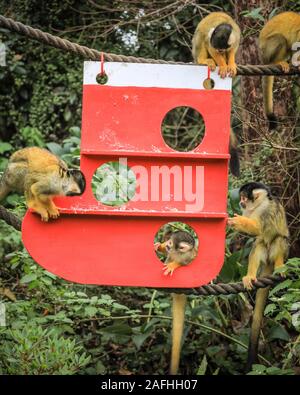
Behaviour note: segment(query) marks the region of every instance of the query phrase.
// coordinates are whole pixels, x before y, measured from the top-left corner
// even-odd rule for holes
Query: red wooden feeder
[[[223,263],[225,239],[228,162],[230,157],[228,152],[231,102],[231,79],[221,80],[215,72],[210,74],[215,83],[214,90],[205,90],[202,83],[207,77],[207,68],[202,66],[184,65],[106,63],[105,67],[108,80],[107,85],[100,85],[95,81],[101,65],[97,62],[85,62],[84,75],[81,156],[81,169],[86,176],[87,186],[85,193],[79,197],[58,198],[56,202],[62,214],[58,220],[43,223],[35,213],[28,211],[24,219],[22,231],[23,241],[31,256],[42,266],[49,271],[68,280],[80,283],[106,285],[162,287],[194,287],[206,284],[218,275]],[[194,203],[183,192],[180,200],[174,198],[175,178],[170,176],[170,192],[168,201],[162,198],[152,199],[153,180],[148,179],[149,199],[145,200],[134,199],[119,207],[107,206],[96,200],[91,189],[92,176],[101,164],[111,161],[118,161],[120,157],[128,160],[126,164],[136,170],[139,165],[150,175],[153,169],[176,169],[183,175],[182,189],[187,181],[198,195]],[[191,226],[198,235],[199,243],[198,255],[190,265],[177,269],[172,276],[164,276],[161,263],[154,252],[154,237],[161,226],[171,221],[181,221]],[[167,112],[178,106],[189,106],[199,111],[205,121],[205,135],[200,145],[190,152],[178,152],[166,145],[161,135],[161,124]]]

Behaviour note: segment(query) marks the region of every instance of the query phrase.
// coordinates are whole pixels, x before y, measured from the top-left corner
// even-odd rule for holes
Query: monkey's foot
[[[227,71],[228,75],[231,77],[235,77],[237,74],[237,67],[236,63],[231,63],[233,64],[228,64]]]
[[[243,284],[245,288],[245,289],[250,290],[253,288],[253,281],[256,281],[256,277],[254,276],[247,275],[243,277],[242,282],[243,280]]]
[[[290,69],[290,68],[289,64],[285,61],[281,61],[275,64],[279,65],[281,67],[284,73],[288,73]]]
[[[168,274],[172,275],[175,269],[179,268],[181,265],[179,263],[175,262],[171,262],[167,264],[166,264],[164,268],[163,267],[164,275],[170,275]]]
[[[55,207],[50,207],[52,208],[48,208],[48,211],[47,209],[50,218],[55,219],[57,219],[60,215],[59,210]]]
[[[47,222],[49,218],[49,215],[47,210],[43,207],[36,204],[28,204],[28,208],[32,209],[35,212],[41,216],[41,220],[45,222]]]
[[[47,222],[49,220],[49,216],[47,211],[45,210],[37,209],[36,208],[32,209],[37,213],[40,214],[41,218],[41,219],[43,222]]]
[[[228,66],[226,65],[224,66],[219,66],[219,74],[221,78],[225,78],[227,75],[228,70]]]

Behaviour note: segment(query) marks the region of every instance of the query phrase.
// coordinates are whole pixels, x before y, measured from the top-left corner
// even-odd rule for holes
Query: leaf
[[[92,317],[96,315],[98,311],[98,309],[96,307],[92,306],[87,306],[85,309],[85,314],[90,317]]]
[[[35,274],[26,274],[28,275],[23,276],[20,281],[21,284],[26,284],[36,280],[37,279],[37,275]]]
[[[5,142],[1,142],[3,143],[0,143],[0,154],[4,154],[2,153],[9,151],[13,149],[13,146],[9,143]]]
[[[19,195],[14,193],[15,194],[12,194],[6,197],[6,199],[7,203],[11,205],[12,206],[16,206],[18,205],[20,201],[20,197]]]
[[[114,335],[120,335],[129,336],[132,334],[132,330],[130,326],[126,324],[116,324],[109,326],[100,329],[100,332],[106,333]]]
[[[197,372],[197,375],[205,375],[207,368],[208,365],[206,355],[204,355],[200,365]]]
[[[276,311],[276,305],[271,303],[272,304],[267,305],[267,307],[265,309],[264,313],[265,315],[269,314],[269,313],[274,311],[275,309]]]
[[[58,156],[60,156],[62,154],[63,150],[63,148],[58,144],[54,142],[51,142],[46,144],[47,148],[54,154]]]
[[[64,120],[67,122],[71,119],[72,115],[72,114],[69,108],[67,107],[66,106],[64,113]]]
[[[290,337],[288,333],[284,327],[279,324],[277,324],[272,327],[269,333],[269,337],[268,335],[269,340],[273,340],[277,339],[287,341],[291,340],[290,339]]]
[[[137,349],[139,350],[146,339],[151,335],[152,331],[148,331],[145,333],[143,333],[136,335],[133,336],[132,339]]]
[[[292,283],[292,280],[288,279],[280,283],[276,286],[270,291],[270,296],[283,289],[288,288],[289,288]]]

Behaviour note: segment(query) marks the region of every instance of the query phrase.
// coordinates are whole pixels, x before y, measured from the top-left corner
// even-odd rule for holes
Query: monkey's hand
[[[235,77],[237,74],[237,67],[236,63],[229,63],[227,69],[228,75],[231,77]]]
[[[252,235],[259,235],[260,233],[260,227],[256,220],[251,219],[247,217],[236,214],[234,214],[234,217],[228,218],[227,222],[229,226],[232,226],[235,230],[246,233]]]
[[[237,214],[234,214],[234,217],[229,217],[227,221],[227,223],[228,225],[234,227],[232,228],[237,228],[239,226],[241,222],[239,217],[242,217]]]
[[[216,67],[216,64],[213,59],[209,58],[206,59],[198,58],[197,63],[203,65],[207,65],[211,71],[215,71]]]
[[[245,289],[250,290],[253,288],[253,281],[255,281],[258,279],[255,276],[247,275],[242,278],[242,280],[243,284],[245,288]]]
[[[164,265],[166,266],[163,268],[164,274],[165,275],[170,275],[168,274],[172,275],[175,269],[179,268],[181,265],[182,264],[172,261],[174,262],[170,262]]]
[[[154,244],[154,247],[155,251],[161,252],[162,253],[166,253],[166,243],[160,243],[158,242]]]
[[[290,69],[290,64],[289,66],[288,62],[284,61],[280,61],[280,62],[275,63],[278,64],[282,69],[284,73],[288,73]]]
[[[158,242],[154,244],[154,247],[155,251],[158,251],[161,244],[161,243]]]
[[[228,70],[228,66],[226,65],[221,65],[223,66],[219,66],[219,74],[221,78],[225,78],[227,76]]]

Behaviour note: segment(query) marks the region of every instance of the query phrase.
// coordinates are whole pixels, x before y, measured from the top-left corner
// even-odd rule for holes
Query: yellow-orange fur
[[[261,31],[259,37],[259,44],[261,59],[264,64],[279,64],[284,72],[288,72],[290,68],[288,61],[290,61],[292,54],[292,45],[295,43],[300,41],[300,14],[293,12],[284,12],[275,16],[269,20]],[[269,121],[270,130],[276,127],[276,117],[273,110],[273,90],[274,76],[263,76],[262,81],[263,95],[265,112]]]
[[[223,79],[228,74],[231,76],[235,76],[237,72],[237,68],[235,60],[235,55],[239,46],[240,38],[240,30],[238,26],[232,18],[232,17],[225,13],[221,12],[213,12],[201,20],[197,27],[193,39],[192,51],[195,63],[207,65],[213,72],[218,65],[219,69],[219,74]],[[232,26],[232,43],[229,48],[222,52],[217,49],[212,47],[210,37],[211,39],[211,32],[221,24],[228,24]]]
[[[84,191],[85,181],[82,173],[78,170],[69,171],[66,163],[47,150],[36,147],[30,147],[19,150],[10,157],[8,164],[0,181],[0,201],[6,197],[10,192],[17,192],[25,195],[27,206],[40,214],[43,221],[46,221],[50,218],[58,218],[59,212],[52,199],[54,196],[80,194]]]

